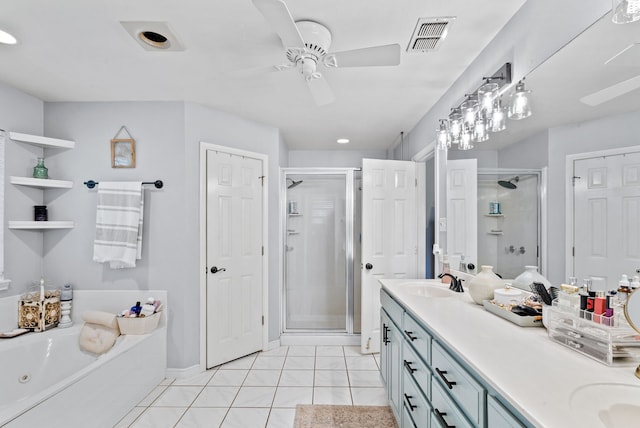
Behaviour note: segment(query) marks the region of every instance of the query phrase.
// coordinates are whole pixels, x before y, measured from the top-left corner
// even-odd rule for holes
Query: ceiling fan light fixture
[[[640,0],[612,0],[612,21],[617,24],[625,24],[634,22],[640,19]]]

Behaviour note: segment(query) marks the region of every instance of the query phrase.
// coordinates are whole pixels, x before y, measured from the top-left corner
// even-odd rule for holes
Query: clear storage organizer
[[[636,361],[640,359],[640,334],[630,327],[622,315],[622,307],[612,317],[596,316],[591,312],[576,310],[556,305],[558,301],[554,301],[547,314],[548,335],[550,339],[604,364],[612,366],[616,362],[623,362]]]

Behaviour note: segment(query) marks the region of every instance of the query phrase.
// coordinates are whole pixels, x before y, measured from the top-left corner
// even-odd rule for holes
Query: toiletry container
[[[492,300],[494,297],[494,290],[501,288],[503,288],[504,282],[493,271],[493,266],[483,265],[479,273],[468,282],[468,290],[471,297],[476,304],[483,304],[483,300]]]
[[[552,285],[545,277],[538,272],[538,266],[525,266],[525,271],[516,277],[513,282],[515,286],[519,288],[528,290],[533,282],[538,282],[544,284],[545,288],[549,289]]]
[[[504,306],[508,306],[514,304],[519,304],[523,296],[522,290],[512,288],[509,284],[505,284],[504,288],[499,288],[494,290],[494,300],[496,304]]]
[[[447,255],[444,255],[442,266],[442,271],[441,271],[443,274],[448,273],[450,273],[450,265],[449,260]],[[441,279],[441,283],[448,284],[452,283],[451,282],[451,278],[448,276],[443,276]]]

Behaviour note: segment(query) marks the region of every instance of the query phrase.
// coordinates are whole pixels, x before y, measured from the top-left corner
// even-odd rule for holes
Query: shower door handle
[[[365,268],[365,269],[370,270],[374,267],[373,266],[371,263],[366,263]]]
[[[214,274],[220,272],[226,271],[226,269],[224,268],[218,268],[215,266],[210,269],[211,273]]]

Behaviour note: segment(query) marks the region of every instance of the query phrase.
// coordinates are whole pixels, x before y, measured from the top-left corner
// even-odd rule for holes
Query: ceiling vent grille
[[[423,53],[437,50],[447,34],[451,23],[456,17],[439,17],[437,18],[419,18],[415,28],[411,39],[407,48],[407,52],[414,52]]]

